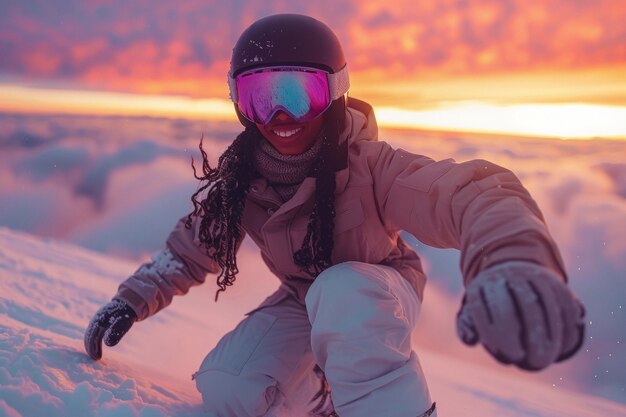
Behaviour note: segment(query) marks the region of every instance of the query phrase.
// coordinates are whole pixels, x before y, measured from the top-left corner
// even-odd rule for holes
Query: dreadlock
[[[199,237],[208,255],[215,259],[221,269],[216,281],[219,288],[216,297],[234,283],[238,269],[236,261],[236,253],[243,236],[242,219],[246,196],[251,180],[258,176],[253,163],[254,149],[258,140],[264,139],[254,124],[248,123],[246,127],[220,157],[216,168],[211,168],[201,139],[199,147],[203,158],[202,175],[198,175],[192,159],[192,165],[196,179],[204,182],[191,198],[195,210],[187,216],[186,227],[191,228],[193,215],[202,217],[199,229]],[[331,257],[334,244],[333,234],[335,211],[335,171],[338,163],[345,158],[345,152],[341,152],[338,145],[339,135],[343,127],[345,102],[343,98],[335,101],[326,112],[321,149],[311,169],[311,175],[316,177],[315,201],[301,248],[293,254],[294,262],[304,271],[315,277],[332,264]],[[206,190],[206,197],[199,198]]]
[[[245,198],[249,185],[255,174],[252,157],[258,133],[254,127],[248,126],[233,142],[220,157],[216,168],[211,168],[207,154],[203,147],[203,136],[199,145],[203,160],[202,165],[203,175],[198,175],[192,158],[192,166],[195,178],[205,183],[192,195],[191,199],[194,206],[194,211],[187,216],[186,227],[191,228],[192,216],[202,216],[199,230],[199,239],[202,243],[208,255],[215,259],[221,270],[216,280],[219,288],[216,294],[216,301],[220,292],[225,291],[226,287],[232,285],[238,272],[236,260],[236,251],[243,237],[241,222],[245,202]],[[206,191],[206,196],[200,202],[198,197]]]
[[[335,179],[335,173],[338,163],[345,159],[345,153],[340,151],[339,143],[339,135],[343,127],[344,115],[344,103],[343,98],[332,105],[327,112],[325,122],[324,135],[320,152],[312,168],[312,172],[316,179],[315,202],[309,220],[306,233],[301,248],[294,253],[293,258],[295,263],[304,271],[313,276],[317,276],[332,264],[331,256],[334,245],[335,190],[336,186]]]

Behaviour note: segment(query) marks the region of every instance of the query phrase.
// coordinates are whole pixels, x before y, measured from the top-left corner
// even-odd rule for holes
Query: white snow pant
[[[319,275],[308,290],[304,306],[291,297],[253,312],[232,331],[223,337],[205,359],[194,377],[209,417],[289,416],[293,417],[317,415],[309,413],[317,401],[310,401],[320,389],[320,378],[312,371],[316,363],[324,371],[332,392],[332,402],[339,417],[418,417],[430,409],[432,404],[425,379],[417,357],[411,348],[411,335],[421,304],[413,289],[397,271],[389,267],[355,262],[346,262],[329,268]]]

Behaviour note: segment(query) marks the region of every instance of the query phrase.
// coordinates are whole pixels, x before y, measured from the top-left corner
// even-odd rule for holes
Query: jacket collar
[[[372,112],[367,116],[363,113],[349,106],[346,110],[346,127],[340,138],[340,144],[348,148],[354,143],[363,140],[371,140],[376,141],[378,137],[378,129],[376,121]],[[344,167],[336,172],[336,186],[335,195],[344,191],[349,179],[349,171],[350,160],[347,148],[346,150],[346,163]]]
[[[300,186],[297,191],[291,199],[281,205],[280,199],[275,191],[269,187],[265,178],[261,177],[251,181],[249,197],[258,200],[266,201],[275,205],[280,205],[279,209],[276,211],[276,215],[287,212],[305,203],[313,197],[315,189],[315,177],[307,177]],[[372,113],[369,118],[358,110],[348,107],[346,110],[346,125],[340,137],[340,146],[344,146],[347,148],[352,144],[361,140],[377,140],[377,125]],[[335,194],[341,194],[345,189],[349,179],[349,159],[347,149],[346,150],[346,162],[343,168],[337,171],[335,175],[336,186],[335,190]]]

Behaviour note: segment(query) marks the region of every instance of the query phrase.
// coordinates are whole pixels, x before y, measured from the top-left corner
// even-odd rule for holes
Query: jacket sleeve
[[[174,295],[186,294],[192,286],[202,284],[205,280],[208,273],[219,273],[220,268],[215,260],[207,254],[197,238],[201,218],[194,216],[191,228],[187,230],[185,223],[187,216],[179,220],[167,239],[165,248],[156,254],[151,261],[140,266],[138,270],[121,284],[114,298],[121,299],[128,303],[138,316],[138,320],[142,320],[156,313],[170,304]]]
[[[426,157],[412,154],[401,149],[395,150],[384,142],[370,162],[378,203],[389,227],[405,230],[427,245],[439,248],[456,248],[461,250],[461,269],[465,286],[481,271],[493,265],[511,260],[522,260],[534,262],[552,269],[567,282],[567,278],[557,246],[549,233],[542,214],[534,200],[511,171],[484,160],[475,160],[459,163],[451,159],[436,161]]]

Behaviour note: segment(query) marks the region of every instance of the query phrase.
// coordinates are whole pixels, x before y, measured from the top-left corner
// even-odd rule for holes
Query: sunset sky
[[[459,130],[504,132],[563,137],[626,137],[626,2],[619,0],[464,0],[382,1],[334,0],[312,1],[154,1],[88,0],[26,1],[11,0],[0,2],[0,112],[57,112],[173,116],[200,118],[234,119],[225,81],[232,46],[243,29],[257,18],[282,11],[309,14],[329,24],[342,41],[350,67],[352,86],[349,94],[372,102],[383,125]]]

